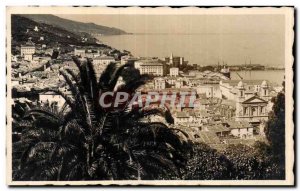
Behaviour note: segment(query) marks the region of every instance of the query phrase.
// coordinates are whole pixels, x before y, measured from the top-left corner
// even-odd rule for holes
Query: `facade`
[[[39,96],[39,101],[42,103],[50,103],[50,104],[52,103],[57,104],[58,109],[59,108],[62,108],[65,103],[65,102],[64,98],[60,95],[56,94],[53,92],[47,92],[43,93],[40,93]]]
[[[177,112],[174,118],[174,124],[176,125],[188,123],[190,118],[188,114],[189,113],[183,112]]]
[[[221,93],[217,85],[209,84],[202,84],[197,87],[197,93],[200,94],[205,94],[207,98],[221,98]]]
[[[165,89],[166,87],[165,79],[160,77],[156,78],[154,80],[154,88],[158,90]]]
[[[261,92],[260,96],[256,95],[251,96],[247,98],[245,92],[245,88],[243,83],[242,81],[238,83],[237,90],[237,95],[238,93],[236,104],[236,121],[246,121],[251,123],[256,126],[257,125],[258,125],[262,122],[268,120],[268,114],[269,110],[267,109],[268,103],[268,87],[266,81],[263,81],[263,82],[261,86]]]
[[[175,82],[175,88],[182,88],[183,86],[183,79],[181,78],[177,78],[177,80]]]
[[[85,57],[86,55],[86,50],[84,49],[79,48],[75,48],[74,51],[74,55],[76,56]]]
[[[243,138],[251,138],[253,137],[253,133],[254,131],[253,126],[249,123],[245,121],[238,121],[240,122],[234,121],[228,121],[222,125],[229,128],[230,130],[230,134],[236,137]]]
[[[93,60],[93,64],[96,65],[102,65],[107,66],[109,63],[114,62],[115,62],[115,58],[110,56],[97,56],[99,57],[95,57]]]
[[[146,60],[140,60],[135,62],[134,64],[136,69],[139,69],[141,74],[147,74],[155,76],[163,76],[163,64],[158,61],[160,60],[154,59],[150,59]]]
[[[21,56],[25,59],[23,60],[32,61],[33,55],[34,54],[36,49],[34,43],[33,43],[30,41],[28,41],[25,45],[21,45]]]
[[[262,84],[264,81],[265,80],[221,80],[219,83],[219,87],[221,95],[222,98],[230,100],[236,100],[238,96],[238,83],[241,81],[243,82],[245,97],[248,98],[254,95],[259,95],[263,93],[261,90],[262,89]],[[263,97],[269,100],[271,98],[268,93],[268,95]],[[268,92],[270,88],[270,87],[266,81]]]
[[[138,58],[133,57],[129,56],[122,56],[121,58],[121,62],[122,66],[124,64],[133,64],[133,66],[136,60],[137,62]]]
[[[173,68],[170,68],[170,76],[173,77],[177,77],[179,74],[179,68],[175,67],[171,67]]]

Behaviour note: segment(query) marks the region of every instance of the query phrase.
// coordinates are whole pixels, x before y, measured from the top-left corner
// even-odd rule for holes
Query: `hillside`
[[[93,33],[107,35],[115,35],[126,34],[126,32],[122,30],[115,28],[108,27],[94,24],[95,23],[87,23],[79,22],[61,18],[57,16],[49,14],[43,14],[33,15],[27,14],[29,15],[21,15],[23,16],[31,19],[37,22],[47,24],[66,29],[66,30],[71,31],[75,33]]]
[[[68,31],[64,29],[43,23],[39,23],[19,15],[12,15],[12,46],[13,48],[27,42],[29,37],[31,38],[34,43],[39,44],[45,44],[48,46],[54,46],[58,44],[67,46],[74,45],[96,45],[97,40],[86,34],[81,34],[81,35]],[[37,25],[38,31],[33,30]],[[88,38],[83,42],[81,38]],[[41,37],[45,38],[42,41]]]

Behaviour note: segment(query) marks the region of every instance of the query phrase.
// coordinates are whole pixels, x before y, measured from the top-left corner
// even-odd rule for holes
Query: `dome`
[[[239,88],[244,88],[243,82],[241,81],[240,81],[237,86]]]
[[[264,80],[261,85],[263,87],[267,87],[268,85],[266,81]]]

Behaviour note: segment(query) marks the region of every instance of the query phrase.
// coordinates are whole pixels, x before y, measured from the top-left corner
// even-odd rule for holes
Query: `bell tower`
[[[244,85],[242,81],[240,81],[237,86],[238,93],[237,97],[238,101],[242,101],[240,102],[244,101],[245,97],[245,90]]]
[[[170,64],[173,64],[173,53],[171,53],[170,58],[170,62],[169,60]]]
[[[236,121],[239,121],[239,117],[242,116],[243,116],[244,112],[244,107],[243,109],[242,103],[245,99],[245,90],[244,85],[242,81],[240,81],[237,86],[236,89],[237,89],[236,104]]]
[[[266,81],[264,80],[261,85],[261,91],[260,95],[263,99],[267,100],[269,95],[268,85]]]

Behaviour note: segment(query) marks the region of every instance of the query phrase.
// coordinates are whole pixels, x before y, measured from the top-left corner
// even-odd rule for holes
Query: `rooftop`
[[[240,129],[247,128],[251,127],[250,123],[246,121],[227,121],[223,123],[225,126],[231,129]]]
[[[111,60],[115,60],[114,57],[108,56],[99,56],[97,57],[96,57],[92,60],[105,60],[110,59]]]
[[[243,85],[261,85],[264,80],[222,80],[223,85],[224,84],[226,83],[230,85],[231,86],[237,86],[241,81]],[[268,83],[267,81],[266,83]]]
[[[202,142],[209,144],[216,144],[220,143],[220,141],[216,134],[214,133],[216,132],[205,131],[201,131],[197,134],[199,135]]]
[[[189,117],[188,113],[184,112],[177,112],[176,115],[177,118],[189,118]]]

